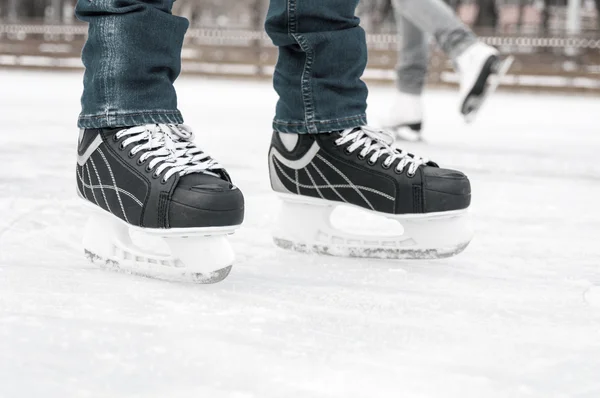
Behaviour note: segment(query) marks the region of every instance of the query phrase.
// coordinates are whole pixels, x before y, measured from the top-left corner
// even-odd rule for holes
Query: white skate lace
[[[122,130],[116,133],[116,139],[127,137],[121,144],[122,148],[134,143],[139,143],[130,150],[130,156],[134,156],[141,151],[147,151],[138,159],[141,164],[151,158],[147,168],[151,170],[155,169],[154,174],[157,177],[166,170],[163,179],[163,183],[176,173],[182,176],[193,173],[203,173],[218,174],[210,172],[224,168],[218,163],[193,143],[194,135],[190,127],[182,124],[149,124]]]
[[[352,142],[346,149],[347,153],[352,153],[362,147],[362,149],[359,154],[363,159],[369,156],[369,163],[374,164],[381,156],[387,156],[382,165],[386,168],[389,168],[395,160],[400,159],[395,169],[401,174],[408,165],[408,175],[413,177],[419,166],[429,163],[429,159],[411,154],[404,150],[400,150],[392,147],[394,140],[392,134],[385,131],[375,129],[367,126],[359,128],[347,129],[342,132],[340,137],[334,142],[339,146]]]

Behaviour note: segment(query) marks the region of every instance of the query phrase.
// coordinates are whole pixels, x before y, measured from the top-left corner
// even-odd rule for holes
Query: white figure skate
[[[422,96],[400,92],[396,92],[392,105],[387,116],[382,122],[384,128],[393,132],[396,139],[400,140],[413,142],[422,140],[423,113]]]
[[[460,103],[460,111],[467,122],[472,122],[489,96],[494,93],[503,78],[507,73],[512,65],[514,58],[511,56],[501,59],[498,51],[494,48],[483,43],[479,42],[470,47],[461,54],[456,61],[456,65],[460,76],[460,87],[459,91]]]
[[[103,129],[82,131],[80,136],[77,175],[78,194],[93,208],[93,214],[85,229],[83,243],[86,256],[94,263],[123,272],[166,280],[205,283],[219,282],[227,277],[234,261],[234,253],[226,238],[242,223],[244,212],[243,195],[232,183],[224,169],[214,160],[195,146],[191,130],[184,125],[147,125],[128,129]]]
[[[460,172],[439,168],[434,162],[391,148],[392,136],[364,127],[332,133],[313,135],[274,134],[269,159],[272,188],[280,194],[283,202],[278,225],[274,234],[274,241],[279,247],[304,252],[313,252],[338,256],[395,259],[425,259],[449,257],[462,252],[473,238],[467,210],[470,203],[470,184],[466,176]],[[336,228],[331,221],[331,215],[336,206],[349,206],[366,210],[370,213],[396,221],[402,225],[404,231],[399,234],[383,230],[373,235]]]

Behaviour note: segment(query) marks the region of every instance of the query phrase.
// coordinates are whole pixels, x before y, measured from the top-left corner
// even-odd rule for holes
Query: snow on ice
[[[600,397],[600,161],[599,99],[585,96],[559,96],[498,93],[473,125],[462,124],[454,91],[429,91],[426,97],[426,144],[412,144],[411,149],[444,165],[464,170],[473,181],[472,213],[477,233],[471,245],[460,257],[439,261],[370,261],[301,255],[275,249],[270,236],[278,203],[268,184],[266,155],[271,134],[270,121],[276,98],[269,83],[183,77],[178,83],[181,107],[202,146],[224,163],[247,197],[247,222],[231,241],[239,257],[231,276],[221,284],[210,286],[168,283],[100,270],[86,262],[79,244],[86,213],[75,194],[76,119],[81,85],[80,73],[0,72],[0,397],[205,397],[216,398],[345,397]],[[371,91],[369,112],[373,123],[384,113],[393,93],[392,87],[374,86]]]

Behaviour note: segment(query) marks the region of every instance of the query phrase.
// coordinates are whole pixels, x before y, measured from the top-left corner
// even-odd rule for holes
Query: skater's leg
[[[177,108],[177,99],[173,83],[180,73],[181,63],[180,55],[184,36],[188,26],[188,20],[171,14],[173,0],[78,0],[76,10],[78,18],[89,23],[89,36],[82,55],[86,69],[79,128],[92,128],[133,126],[151,123],[183,123],[182,116]]]
[[[271,0],[266,23],[266,29],[274,44],[279,47],[279,57],[274,76],[274,86],[280,97],[277,107],[274,123],[274,129],[281,132],[294,133],[319,133],[366,125],[366,108],[367,88],[360,78],[366,66],[367,54],[365,34],[354,12],[359,0]]]
[[[454,60],[464,51],[470,46],[477,42],[477,37],[458,17],[448,5],[441,0],[393,0],[396,13],[402,15],[409,20],[422,31],[433,36],[441,48],[450,58]]]
[[[164,279],[211,283],[220,281],[228,275],[235,257],[226,237],[241,224],[244,216],[244,198],[223,167],[195,144],[192,129],[182,124],[173,84],[180,71],[180,52],[188,21],[171,15],[172,0],[79,0],[77,8],[78,17],[90,23],[90,35],[82,55],[86,69],[80,126],[76,175],[79,195],[96,210],[84,232],[84,248],[88,257],[94,262],[126,272]],[[128,233],[133,229],[139,234],[134,242]],[[139,238],[155,239],[141,247]]]
[[[498,50],[479,41],[476,36],[458,17],[449,6],[440,0],[393,0],[398,13],[399,12],[423,31],[434,36],[437,42],[445,53],[452,59],[456,68],[460,75],[459,109],[467,121],[471,121],[484,102],[488,95],[494,91],[502,76],[506,73],[512,62],[510,57],[505,60],[500,60]]]
[[[274,240],[281,247],[327,254],[357,257],[404,258],[439,257],[452,255],[462,251],[470,239],[470,233],[464,222],[465,211],[470,203],[470,182],[462,173],[439,168],[435,163],[393,148],[391,136],[364,126],[367,91],[360,78],[366,63],[365,37],[354,15],[357,0],[272,0],[266,28],[280,50],[280,56],[275,76],[275,86],[280,96],[269,157],[269,166],[272,188],[281,195],[283,202],[279,227]],[[358,234],[347,234],[334,228],[329,219],[334,207],[340,204],[354,206],[403,222],[405,234],[398,237],[371,237]],[[443,238],[427,236],[429,231],[442,234]],[[293,134],[289,133],[320,133],[316,134]]]
[[[425,85],[428,71],[429,43],[427,35],[413,23],[404,16],[396,6],[395,10],[395,16],[399,42],[397,72],[397,86],[398,90],[389,111],[382,121],[383,126],[393,131],[397,139],[412,141],[421,139],[422,120],[423,116],[421,95]]]
[[[415,95],[421,95],[425,85],[428,71],[429,49],[429,45],[427,35],[413,23],[402,15],[396,6],[396,21],[399,39],[399,45],[397,71],[397,83],[399,91],[405,93]]]

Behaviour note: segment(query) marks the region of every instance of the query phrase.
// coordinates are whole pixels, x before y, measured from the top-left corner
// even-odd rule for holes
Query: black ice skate
[[[306,252],[355,257],[394,258],[439,258],[452,256],[464,251],[472,237],[467,214],[471,196],[469,179],[461,172],[439,168],[434,162],[391,148],[392,136],[364,127],[320,135],[273,134],[269,163],[272,188],[281,196],[283,203],[279,227],[275,234],[275,243],[280,247]],[[330,219],[332,211],[340,204],[356,206],[399,222],[405,231],[396,237],[386,234],[375,236],[345,232],[333,226]]]
[[[86,254],[92,261],[118,270],[161,279],[213,283],[223,280],[229,274],[235,256],[226,238],[231,233],[242,223],[244,215],[244,201],[242,193],[232,183],[228,174],[215,160],[195,146],[191,130],[183,125],[146,125],[130,128],[85,130],[81,132],[78,149],[77,180],[78,194],[97,210],[86,226],[84,237],[84,247]]]

